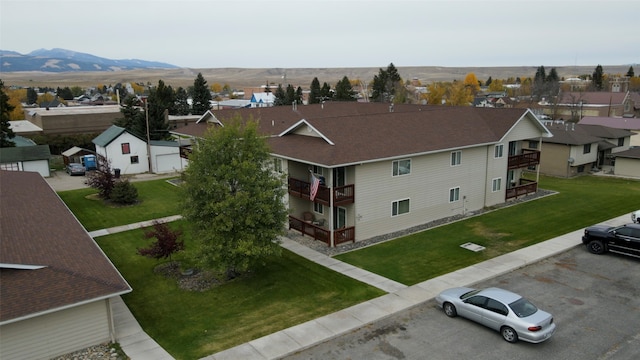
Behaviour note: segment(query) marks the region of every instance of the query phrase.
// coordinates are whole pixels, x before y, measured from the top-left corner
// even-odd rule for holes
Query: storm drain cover
[[[474,252],[478,252],[483,250],[486,248],[482,246],[474,243],[468,242],[459,246],[461,247]]]

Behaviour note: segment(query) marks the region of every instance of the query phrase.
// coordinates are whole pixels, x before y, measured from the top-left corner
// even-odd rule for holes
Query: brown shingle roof
[[[543,142],[571,145],[582,145],[599,142],[604,139],[615,139],[622,138],[633,135],[633,133],[627,130],[618,129],[597,125],[589,125],[570,123],[556,123],[552,125],[547,125],[547,128],[553,133],[553,137],[544,139]]]
[[[296,107],[285,106],[265,108],[211,111],[223,124],[236,114],[244,118],[252,117],[259,121],[261,132],[270,135],[269,143],[274,154],[311,163],[328,166],[344,165],[446,150],[499,142],[516,123],[527,113],[527,109],[501,109],[466,107],[450,107],[415,105],[395,105],[392,112],[388,104],[375,103],[330,102],[323,105],[318,104]],[[302,119],[330,141],[333,145],[319,137],[297,135],[292,131],[282,134]],[[207,127],[204,123],[177,128],[175,132],[201,137]],[[541,124],[541,132],[545,131]]]
[[[0,323],[8,322],[80,303],[86,302],[130,292],[131,288],[75,217],[42,177],[35,172],[0,171],[0,213],[0,226],[2,237],[0,244],[0,305]],[[30,266],[44,266],[39,269],[15,269],[13,265]]]

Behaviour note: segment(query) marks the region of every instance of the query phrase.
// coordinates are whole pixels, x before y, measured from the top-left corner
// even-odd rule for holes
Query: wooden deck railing
[[[532,193],[535,193],[537,190],[537,182],[531,180],[525,179],[520,179],[520,185],[510,188],[506,190],[506,200],[507,200]]]
[[[308,235],[327,244],[329,246],[331,246],[330,239],[330,230],[321,226],[310,223],[291,215],[289,217],[289,229],[293,229],[299,231],[304,235]],[[344,228],[334,230],[334,246],[350,241],[355,242],[355,227],[346,227]]]
[[[353,203],[354,201],[354,187],[353,183],[348,185],[335,187],[331,189],[325,186],[321,185],[319,187],[314,201],[329,207],[330,204],[330,194],[333,192],[334,206],[338,206]],[[289,177],[288,182],[288,191],[290,195],[305,199],[310,200],[310,188],[311,184],[308,182]]]
[[[524,149],[523,154],[519,155],[509,156],[508,161],[508,168],[509,170],[513,169],[524,168],[537,165],[540,163],[540,152],[536,150]]]

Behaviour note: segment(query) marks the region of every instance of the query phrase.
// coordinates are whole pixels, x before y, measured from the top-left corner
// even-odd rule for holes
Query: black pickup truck
[[[602,225],[597,225],[586,228],[582,237],[582,241],[590,252],[594,254],[602,254],[608,251],[618,253],[634,256],[640,258],[640,224],[631,223],[620,226],[614,227]]]

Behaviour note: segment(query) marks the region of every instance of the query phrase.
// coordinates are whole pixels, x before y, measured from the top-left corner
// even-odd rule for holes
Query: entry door
[[[340,168],[335,168],[333,171],[333,178],[334,186],[345,186],[346,184],[346,168],[344,167],[338,167]]]
[[[346,208],[341,207],[337,207],[334,212],[334,229],[339,229],[343,227],[346,227],[347,212]]]
[[[516,141],[512,141],[510,142],[509,143],[509,156],[513,156],[517,155],[517,143]]]

